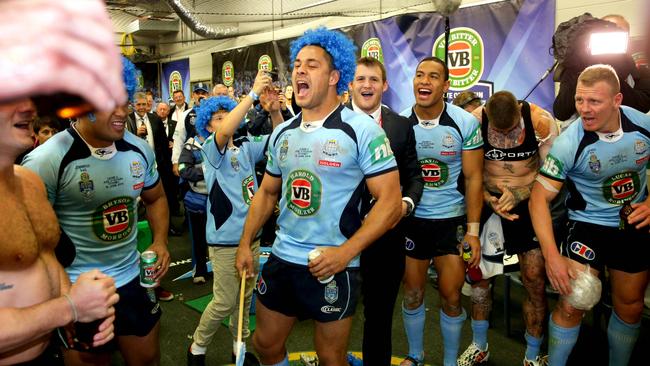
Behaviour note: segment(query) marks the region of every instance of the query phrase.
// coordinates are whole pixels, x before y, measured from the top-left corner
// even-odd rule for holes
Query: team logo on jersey
[[[258,59],[258,70],[271,71],[273,67],[272,60],[270,56],[265,54]]]
[[[447,134],[443,137],[442,142],[442,146],[445,148],[450,149],[454,147],[454,142],[453,137],[449,134]]]
[[[265,294],[267,290],[267,286],[262,276],[260,275],[257,285],[257,291],[259,294],[263,295]]]
[[[361,51],[361,57],[371,57],[376,59],[383,64],[384,63],[383,54],[381,43],[378,38],[370,38],[363,43]]]
[[[635,140],[634,150],[636,154],[640,154],[638,155],[645,154],[647,151],[647,146],[645,142],[641,140]]]
[[[285,161],[287,157],[289,145],[288,139],[285,137],[282,141],[281,143],[279,156],[279,160],[281,161]]]
[[[322,151],[323,155],[327,157],[332,158],[338,155],[339,151],[339,146],[337,140],[333,139],[329,139],[324,143]]]
[[[324,298],[329,304],[333,304],[334,303],[338,300],[339,294],[339,289],[335,280],[331,280],[325,287],[324,292]]]
[[[420,159],[419,163],[421,167],[423,180],[426,187],[439,187],[443,185],[447,182],[448,178],[449,170],[447,164],[436,159],[431,158]]]
[[[129,236],[133,230],[132,219],[134,216],[134,200],[130,197],[118,197],[107,202],[98,207],[93,214],[92,220],[93,224],[93,230],[96,236],[103,241],[111,242],[121,240]]]
[[[452,28],[450,35],[448,51],[449,69],[449,77],[451,89],[458,90],[464,90],[469,88],[478,83],[482,75],[484,67],[484,44],[480,35],[474,29],[465,27]],[[444,60],[445,58],[445,36],[443,32],[436,40],[433,47],[432,55]]]
[[[231,156],[230,161],[232,167],[237,173],[240,169],[240,165],[238,160],[235,156]]]
[[[232,62],[231,61],[227,61],[223,63],[222,68],[222,80],[224,85],[227,86],[232,86],[232,85],[234,81],[234,67]]]
[[[601,164],[600,160],[596,156],[594,151],[590,151],[588,166],[593,173],[597,174],[600,172],[601,168]]]
[[[580,242],[576,241],[573,241],[570,246],[570,250],[577,255],[587,260],[592,261],[595,257],[595,252],[590,248],[584,244]]]
[[[640,185],[638,174],[634,172],[624,172],[615,175],[605,180],[602,188],[605,199],[610,203],[618,205],[621,205],[634,199],[638,193]]]
[[[136,179],[141,179],[144,174],[144,168],[142,164],[138,161],[132,161],[130,165],[130,168],[131,176]]]
[[[93,180],[91,180],[89,175],[87,171],[81,171],[80,175],[79,188],[82,198],[86,201],[91,201],[94,196],[94,184]]]
[[[376,137],[372,140],[368,146],[369,152],[371,155],[371,161],[372,165],[386,161],[393,157],[393,152],[390,146],[390,143],[388,139],[385,135],[381,135]]]
[[[242,181],[242,193],[244,201],[247,205],[250,205],[252,201],[255,192],[254,187],[254,179],[252,175],[250,175]]]
[[[311,172],[306,170],[294,170],[288,176],[286,187],[286,193],[285,197],[288,210],[289,209],[297,215],[302,217],[314,215],[319,210],[321,203],[322,186],[319,178]]]
[[[414,241],[407,237],[405,237],[405,248],[407,251],[411,251],[415,248],[415,244]]]

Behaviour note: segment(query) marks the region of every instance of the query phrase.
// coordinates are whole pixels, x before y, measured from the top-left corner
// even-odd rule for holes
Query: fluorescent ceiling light
[[[285,12],[282,14],[287,14],[314,7],[322,5],[336,1],[337,0],[319,0],[312,2],[298,7]]]

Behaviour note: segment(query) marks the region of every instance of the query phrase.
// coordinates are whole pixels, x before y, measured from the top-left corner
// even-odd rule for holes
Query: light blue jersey
[[[263,159],[269,136],[270,135],[245,137],[235,140],[235,147],[225,148],[220,152],[212,134],[205,142],[203,146],[205,157],[203,164],[205,178],[208,189],[206,240],[208,245],[231,246],[237,246],[241,236],[246,216],[254,194],[258,188],[255,176],[255,164]]]
[[[109,160],[102,160],[93,153],[74,129],[70,128],[54,136],[25,157],[23,165],[37,173],[45,184],[50,202],[53,206],[64,234],[68,236],[76,248],[76,258],[66,270],[73,283],[81,273],[97,268],[115,279],[117,287],[125,285],[139,275],[137,244],[137,199],[143,190],[153,188],[159,180],[154,154],[147,142],[126,131],[123,139],[115,142],[117,152]]]
[[[309,123],[301,124],[302,114],[276,127],[269,142],[267,173],[272,176],[282,178],[282,189],[279,206],[281,211],[277,221],[280,228],[272,249],[274,255],[287,262],[307,266],[308,252],[318,246],[340,246],[360,228],[362,218],[360,212],[361,194],[365,184],[364,178],[374,177],[397,169],[391,148],[383,130],[369,116],[358,114],[340,105],[319,127]],[[349,267],[358,267],[360,261],[356,258],[349,263]]]
[[[650,155],[650,117],[629,107],[621,106],[621,131],[603,135],[583,130],[581,118],[572,123],[555,141],[540,171],[542,175],[557,181],[566,181],[569,191],[567,202],[569,219],[612,227],[619,226],[619,209],[626,203],[637,203],[645,200],[647,193],[647,182],[646,169]]]
[[[422,197],[414,212],[414,216],[426,219],[441,219],[457,217],[465,215],[466,207],[462,190],[464,191],[462,171],[462,152],[482,148],[483,142],[479,122],[473,115],[454,105],[445,102],[444,108],[437,121],[420,121],[411,107],[400,114],[410,119],[415,133],[417,157],[421,168],[424,181],[424,187]]]

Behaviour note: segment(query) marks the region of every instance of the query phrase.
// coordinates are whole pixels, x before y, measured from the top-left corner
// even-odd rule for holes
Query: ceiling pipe
[[[184,24],[188,26],[193,31],[200,36],[210,39],[220,39],[238,36],[240,35],[238,27],[234,26],[220,26],[216,28],[205,25],[190,12],[181,2],[181,0],[166,0],[167,4],[172,8]]]

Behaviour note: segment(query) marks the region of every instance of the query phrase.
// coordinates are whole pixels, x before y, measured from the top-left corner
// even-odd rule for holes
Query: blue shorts
[[[349,268],[335,275],[333,280],[325,284],[320,283],[311,273],[306,266],[288,263],[272,255],[264,266],[259,278],[257,286],[257,298],[265,307],[290,317],[295,317],[300,320],[311,319],[321,322],[329,322],[343,319],[354,315],[360,291],[360,270]]]
[[[443,219],[427,219],[415,217],[407,217],[403,222],[404,226],[405,244],[405,252],[408,257],[423,260],[428,260],[434,257],[446,255],[460,255],[460,243],[457,237],[460,233],[464,237],[466,222],[465,216]]]

